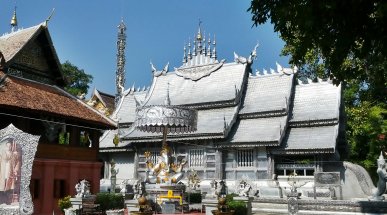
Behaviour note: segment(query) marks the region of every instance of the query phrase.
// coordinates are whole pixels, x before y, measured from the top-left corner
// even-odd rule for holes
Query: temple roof
[[[5,60],[5,67],[13,67],[20,70],[20,66],[29,68],[30,72],[37,74],[45,79],[49,80],[54,84],[63,87],[65,83],[61,69],[60,63],[51,39],[46,23],[45,22],[32,27],[24,29],[20,29],[16,31],[2,35],[0,38],[0,51],[3,55]],[[40,82],[40,79],[34,79]]]
[[[5,34],[0,37],[0,43],[1,51],[3,54],[6,61],[7,62],[11,60],[28,42],[42,30],[43,26],[44,25],[40,24],[32,27],[16,31],[11,33]]]
[[[74,120],[86,122],[108,128],[115,128],[115,122],[106,117],[87,105],[82,101],[68,93],[62,89],[54,85],[50,85],[12,76],[9,76],[5,79],[6,83],[2,85],[0,92],[0,107],[13,109],[14,110],[39,112],[54,116],[59,116]],[[4,73],[0,71],[0,76],[4,77]]]
[[[227,108],[208,109],[198,110],[197,131],[189,133],[181,134],[169,134],[168,137],[172,142],[172,140],[203,139],[221,139],[226,137],[229,131],[230,127],[234,122],[236,118],[237,114],[238,107],[225,107]],[[133,128],[126,134],[122,135],[123,140],[126,140],[130,142],[160,141],[162,138],[162,134],[156,133],[150,133],[144,132],[137,130]]]
[[[183,65],[172,72],[168,72],[168,63],[161,72],[152,65],[153,81],[149,91],[131,94],[126,94],[116,115],[120,118],[120,122],[126,125],[119,130],[121,142],[119,146],[126,147],[136,143],[156,142],[162,140],[162,134],[154,133],[146,133],[135,129],[135,110],[139,106],[164,105],[166,100],[172,105],[196,109],[198,112],[197,131],[191,133],[177,134],[168,134],[167,139],[172,142],[181,140],[192,141],[204,139],[212,139],[214,144],[223,148],[235,148],[267,146],[269,151],[273,150],[277,153],[285,154],[300,153],[308,154],[325,153],[335,153],[338,133],[341,99],[341,87],[332,85],[329,81],[321,81],[317,83],[296,84],[297,68],[284,68],[278,64],[276,70],[270,69],[253,75],[251,67],[256,56],[256,46],[247,58],[234,54],[234,62],[228,63],[216,60],[216,51],[208,48],[213,43],[208,43],[206,50],[203,36],[200,27],[191,52],[191,44],[188,45],[188,52],[184,49]],[[112,143],[107,137],[119,131],[110,131],[101,140],[101,148],[111,147]]]
[[[283,136],[284,136],[287,120],[287,116],[280,117],[267,117],[263,118],[243,119],[239,119],[236,124],[235,127],[230,134],[227,142],[234,143],[245,143],[247,142],[262,143],[261,146],[272,146],[279,145]]]
[[[293,108],[291,122],[314,121],[336,119],[336,123],[339,118],[341,98],[341,86],[336,86],[331,83],[327,81],[323,81],[325,82],[321,82],[297,85],[295,89],[294,106]]]
[[[293,74],[288,75],[283,73],[275,73],[273,74],[252,76],[248,78],[247,87],[242,107],[239,113],[240,114],[244,115],[256,113],[281,112],[287,112],[288,106],[290,103],[291,92],[293,84],[294,78]]]
[[[135,113],[136,106],[136,99],[139,101],[145,100],[144,99],[148,91],[144,90],[145,91],[136,91],[134,87],[127,90],[123,93],[123,96],[117,108],[116,109],[115,113],[113,113],[113,118],[117,118],[117,120],[121,123],[133,123],[135,120],[136,111]]]
[[[302,154],[309,153],[307,154],[330,153],[334,153],[336,150],[336,145],[338,134],[338,125],[332,125],[328,126],[311,127],[293,128],[289,128],[284,139],[283,143],[280,148],[271,151],[275,154]]]
[[[223,65],[215,71],[206,76],[201,77],[199,80],[194,80],[177,75],[176,72],[172,72],[156,77],[154,77],[153,82],[148,95],[144,102],[144,105],[158,105],[163,104],[168,92],[170,99],[171,105],[177,105],[190,106],[194,108],[217,106],[225,106],[236,103],[241,90],[246,72],[246,65],[242,64],[229,63]],[[199,70],[200,66],[196,67]],[[220,84],[214,84],[216,83],[222,83]],[[199,71],[194,72],[199,73]]]

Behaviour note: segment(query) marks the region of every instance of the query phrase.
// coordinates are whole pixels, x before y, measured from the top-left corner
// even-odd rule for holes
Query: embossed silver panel
[[[2,197],[0,200],[0,214],[14,214],[29,215],[33,213],[33,203],[32,201],[29,187],[33,163],[38,144],[39,136],[35,136],[24,132],[18,129],[11,124],[3,130],[0,130],[0,148],[2,156],[1,165],[5,167],[9,174],[5,174],[7,179],[5,186],[1,189],[0,194]]]
[[[182,108],[174,106],[169,106],[144,106],[137,109],[136,114],[136,128],[142,131],[147,132],[152,132],[161,133],[166,128],[168,128],[168,133],[180,133],[191,132],[196,131],[197,127],[197,111],[195,110]]]
[[[315,186],[325,186],[336,185],[340,185],[340,173],[338,172],[315,172],[314,178],[315,180]]]

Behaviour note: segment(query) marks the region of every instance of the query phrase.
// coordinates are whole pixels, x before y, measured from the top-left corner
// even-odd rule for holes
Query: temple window
[[[66,195],[65,190],[66,181],[62,179],[55,179],[54,182],[54,190],[53,188],[54,193],[53,194],[54,198],[62,198]]]
[[[252,149],[245,149],[241,150],[237,150],[237,166],[240,167],[253,167],[254,165],[254,150]]]
[[[189,166],[192,167],[203,167],[204,163],[204,150],[202,149],[190,149],[189,152]]]

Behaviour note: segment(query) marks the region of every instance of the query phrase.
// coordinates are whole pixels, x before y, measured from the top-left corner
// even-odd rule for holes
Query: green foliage
[[[202,201],[202,197],[201,193],[187,193],[185,196],[185,201],[187,201],[189,203],[201,203]]]
[[[247,208],[246,204],[242,201],[237,201],[233,200],[233,198],[238,196],[238,194],[233,193],[231,194],[227,194],[226,197],[226,203],[232,211],[233,209],[234,211],[234,215],[243,215],[247,214]]]
[[[233,201],[233,197],[237,197],[238,195],[239,194],[232,193],[231,194],[227,194],[226,197],[226,204],[227,204],[232,201]]]
[[[64,211],[64,209],[70,208],[72,205],[70,200],[71,196],[69,196],[71,195],[67,196],[58,200],[58,206],[63,213]]]
[[[246,215],[247,213],[247,209],[246,204],[242,201],[237,201],[231,200],[233,201],[228,202],[228,205],[231,210],[234,210],[234,215]]]
[[[251,5],[248,11],[252,13],[252,20],[255,26],[269,21],[274,25],[274,29],[286,43],[281,54],[291,56],[290,63],[299,67],[299,75],[301,79],[309,78],[313,80],[317,77],[326,78],[332,78],[337,85],[341,81],[344,91],[343,96],[346,115],[346,138],[350,147],[349,157],[351,161],[362,165],[371,173],[375,171],[376,160],[381,151],[387,150],[386,136],[387,70],[387,2],[379,0],[333,1],[319,1],[307,0],[302,2],[282,0],[277,1],[263,0],[252,0]]]
[[[68,145],[69,143],[69,133],[60,132],[59,135],[58,140],[59,144],[64,145]]]
[[[384,135],[387,133],[387,121],[386,117],[387,113],[386,104],[373,104],[367,101],[362,101],[357,105],[346,109],[348,119],[347,126],[347,134],[348,142],[351,148],[351,160],[361,164],[368,170],[375,167],[377,159],[381,151],[387,151],[387,143]]]
[[[62,64],[62,71],[66,81],[66,84],[64,89],[71,94],[75,96],[86,94],[89,88],[89,84],[92,83],[93,77],[90,75],[85,73],[83,69],[80,69],[76,66],[72,64],[68,61],[66,61],[66,62]]]
[[[98,204],[100,205],[100,209],[103,211],[115,209],[120,209],[124,208],[124,198],[123,196],[119,194],[109,193],[98,193],[96,197],[96,204]]]
[[[268,0],[252,0],[251,5],[248,11],[252,13],[252,20],[255,26],[269,21],[274,25],[274,29],[286,43],[283,53],[291,56],[290,63],[297,66],[310,69],[318,74],[322,72],[334,79],[335,83],[356,80],[370,83],[369,89],[378,101],[386,103],[387,91],[386,85],[387,73],[387,22],[387,2],[379,0],[333,1],[321,1],[307,0],[302,2],[285,0],[274,1]]]

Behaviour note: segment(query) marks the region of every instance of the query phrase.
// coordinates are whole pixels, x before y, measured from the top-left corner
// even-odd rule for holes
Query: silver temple
[[[170,133],[167,137],[175,159],[182,158],[188,160],[184,171],[195,171],[202,181],[201,190],[210,189],[209,182],[213,180],[225,180],[230,191],[237,190],[241,180],[249,181],[254,193],[263,186],[269,187],[272,179],[276,180],[275,186],[288,186],[287,180],[289,176],[295,174],[310,184],[303,195],[307,196],[313,189],[314,172],[331,171],[328,164],[339,160],[345,153],[345,148],[342,107],[341,85],[335,86],[328,80],[320,80],[303,84],[297,80],[297,68],[284,68],[277,63],[276,68],[253,73],[252,65],[256,59],[256,46],[248,57],[244,57],[234,53],[234,62],[218,61],[215,37],[204,37],[200,25],[194,40],[184,47],[182,65],[170,72],[168,63],[163,70],[158,70],[152,65],[153,78],[152,85],[146,89],[136,89],[134,86],[124,91],[112,117],[119,120],[119,129],[105,132],[101,138],[100,147],[101,156],[106,161],[104,178],[109,179],[109,160],[114,159],[118,168],[123,169],[117,176],[117,180],[135,181],[146,177],[146,160],[144,153],[148,151],[155,160],[161,149],[162,134],[145,132],[135,129],[136,108],[142,105],[152,106],[163,105],[168,97],[170,105],[198,110],[197,130],[190,133]],[[117,147],[111,142],[118,133],[120,141]]]

